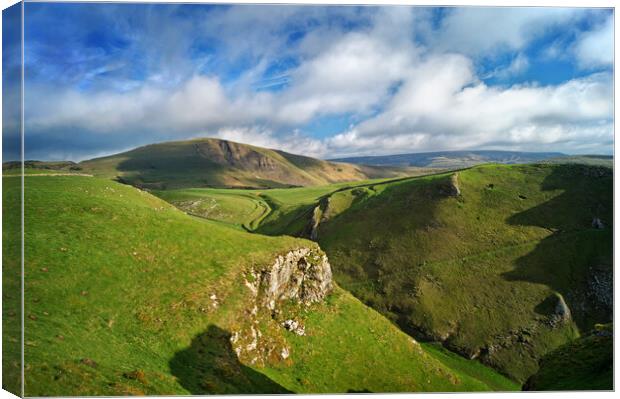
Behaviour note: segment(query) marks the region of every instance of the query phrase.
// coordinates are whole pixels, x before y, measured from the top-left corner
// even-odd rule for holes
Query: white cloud
[[[518,50],[543,31],[574,18],[577,11],[570,9],[541,9],[467,8],[451,10],[438,30],[433,30],[425,13],[416,9],[385,8],[367,18],[369,23],[354,31],[324,26],[312,30],[294,46],[300,65],[281,73],[277,78],[288,83],[282,91],[256,91],[264,72],[278,51],[292,51],[275,31],[279,29],[278,21],[297,21],[301,10],[292,8],[273,20],[264,9],[254,17],[247,11],[223,10],[208,29],[213,35],[217,30],[234,57],[249,51],[255,59],[254,66],[232,85],[224,85],[218,76],[205,76],[194,71],[180,81],[167,79],[173,72],[152,76],[139,87],[129,87],[122,92],[114,89],[99,89],[93,92],[32,85],[27,85],[27,129],[37,131],[58,130],[89,131],[112,140],[126,137],[129,132],[148,132],[152,137],[176,139],[199,135],[216,137],[313,156],[332,156],[424,151],[442,149],[489,148],[578,151],[600,151],[613,137],[611,74],[603,73],[550,86],[527,84],[498,87],[482,83],[476,71],[476,57],[508,48],[516,54],[506,68],[495,71],[496,76],[507,78],[524,73],[530,66],[528,58]],[[360,122],[341,133],[322,139],[312,138],[297,129],[319,116],[352,113]],[[597,57],[605,48],[610,26],[609,21],[595,30],[581,35],[576,51],[585,66],[608,61]],[[413,43],[413,35],[433,35],[427,48]],[[265,46],[253,53],[251,47],[264,42]],[[322,19],[321,10],[312,8],[310,12]],[[169,56],[174,59],[183,56],[173,51]],[[353,13],[353,9],[343,9],[342,13]]]
[[[498,78],[503,80],[515,77],[521,75],[529,69],[530,63],[528,57],[522,53],[518,53],[512,60],[509,65],[505,67],[497,69],[489,74],[488,75],[489,78],[492,77]]]
[[[225,128],[221,129],[214,134],[205,134],[211,137],[219,138],[266,148],[281,150],[292,153],[313,157],[322,157],[326,155],[328,150],[325,143],[319,140],[308,137],[295,130],[283,135],[276,135],[269,129],[254,126],[252,127],[247,127]]]
[[[576,150],[575,143],[608,143],[613,137],[613,119],[611,75],[607,73],[595,74],[585,78],[572,80],[556,86],[516,85],[505,88],[488,86],[476,80],[470,60],[462,56],[445,55],[431,58],[418,67],[382,113],[355,126],[330,140],[330,149],[332,153],[347,154],[358,153],[389,152],[398,146],[406,146],[408,151],[421,151],[439,149],[487,148],[491,147],[539,149],[552,148],[571,152]]]
[[[610,15],[605,21],[594,29],[581,34],[579,37],[575,46],[575,53],[578,62],[581,67],[586,68],[605,66],[609,66],[613,64],[614,50],[614,26],[613,15]]]
[[[433,42],[438,47],[447,51],[454,51],[473,56],[488,55],[496,51],[521,49],[533,38],[551,28],[567,22],[583,14],[581,10],[574,8],[546,8],[524,7],[520,8],[504,7],[464,7],[451,9],[448,14],[442,21],[440,27],[436,30]]]

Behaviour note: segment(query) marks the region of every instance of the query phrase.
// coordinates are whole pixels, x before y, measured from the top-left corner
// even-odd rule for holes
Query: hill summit
[[[325,161],[309,157],[213,138],[202,138],[191,140],[160,143],[144,146],[122,153],[81,162],[79,166],[86,172],[102,177],[113,178],[138,187],[160,189],[185,187],[264,188],[318,185],[380,177],[391,177],[404,175],[403,169],[367,166]]]

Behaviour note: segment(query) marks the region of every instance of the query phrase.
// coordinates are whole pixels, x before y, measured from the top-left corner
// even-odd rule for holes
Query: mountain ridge
[[[537,162],[554,158],[564,157],[567,155],[560,152],[534,152],[499,150],[456,150],[454,151],[440,151],[369,156],[342,157],[330,159],[330,161],[379,166],[399,166],[436,167],[452,168],[472,166],[483,163],[504,163],[508,164]]]

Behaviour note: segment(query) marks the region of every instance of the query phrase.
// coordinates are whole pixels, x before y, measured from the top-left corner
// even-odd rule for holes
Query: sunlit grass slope
[[[449,348],[469,357],[476,357],[521,382],[537,370],[538,358],[578,335],[578,330],[589,330],[594,323],[609,321],[611,314],[607,292],[611,287],[595,287],[597,281],[609,281],[612,262],[612,178],[610,169],[577,165],[541,165],[519,166],[487,165],[458,172],[459,195],[450,194],[451,174],[419,178],[338,193],[342,198],[334,198],[333,216],[323,218],[318,228],[318,241],[330,257],[337,282],[415,336],[441,341]],[[559,302],[562,296],[572,314],[572,319],[557,322]],[[329,203],[322,212],[329,212]]]
[[[158,394],[380,391],[437,391],[498,389],[493,371],[481,376],[459,370],[435,357],[384,318],[339,288],[323,302],[295,314],[306,326],[306,336],[298,336],[261,319],[263,338],[287,343],[291,348],[288,360],[259,366],[240,363],[230,345],[231,334],[249,323],[245,310],[249,300],[244,280],[248,268],[271,264],[277,255],[313,242],[287,237],[269,237],[246,233],[218,223],[190,217],[162,200],[135,188],[97,178],[72,176],[54,177],[26,177],[26,339],[25,345],[26,391],[27,396]],[[16,207],[19,190],[8,185],[3,193],[5,206]],[[17,286],[16,275],[3,274],[5,287]],[[515,385],[504,379],[503,389],[514,389]]]
[[[21,185],[21,178],[15,177],[3,178],[2,237],[2,360],[2,388],[17,395],[21,395],[21,271],[21,201],[20,195]]]

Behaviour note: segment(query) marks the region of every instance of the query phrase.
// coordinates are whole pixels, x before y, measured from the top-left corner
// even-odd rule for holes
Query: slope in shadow
[[[593,323],[611,321],[611,303],[605,304],[605,295],[611,296],[612,284],[601,284],[595,290],[596,281],[610,280],[612,272],[613,234],[613,178],[611,169],[581,165],[559,165],[542,183],[541,189],[545,191],[563,189],[563,193],[546,202],[510,217],[507,221],[512,225],[539,226],[552,231],[551,235],[541,241],[533,251],[517,260],[515,269],[502,275],[509,281],[525,281],[547,285],[564,297],[580,330],[589,330]],[[597,219],[602,221],[604,227],[595,223]],[[549,307],[541,305],[541,309]]]
[[[171,373],[178,378],[179,383],[192,394],[252,394],[261,393],[268,394],[287,393],[291,392],[262,374],[242,364],[238,359],[232,348],[230,341],[231,334],[215,325],[210,325],[205,332],[196,336],[193,340],[189,348],[176,353],[169,363]]]

